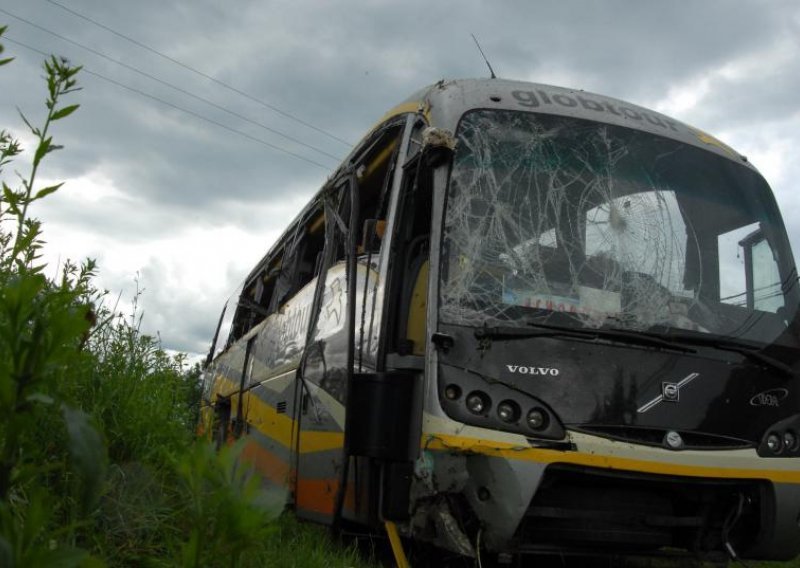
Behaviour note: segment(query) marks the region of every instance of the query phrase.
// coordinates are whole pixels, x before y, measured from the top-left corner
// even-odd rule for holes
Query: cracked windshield
[[[685,330],[769,342],[781,333],[796,310],[795,290],[782,282],[795,282],[785,232],[764,179],[747,167],[698,148],[644,132],[595,122],[541,114],[480,110],[466,114],[460,124],[445,213],[440,317],[447,323],[467,325],[523,325],[528,322],[647,331]]]

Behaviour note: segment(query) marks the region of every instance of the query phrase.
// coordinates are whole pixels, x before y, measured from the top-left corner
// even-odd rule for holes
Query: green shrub
[[[77,111],[78,105],[60,106],[61,98],[76,90],[75,76],[80,69],[52,56],[44,64],[47,84],[46,117],[41,129],[22,117],[37,142],[28,177],[20,176],[18,187],[12,188],[3,180],[0,201],[0,531],[0,563],[4,566],[58,565],[71,567],[86,562],[88,554],[77,546],[79,531],[99,502],[105,477],[105,447],[89,416],[64,396],[75,377],[72,369],[81,368],[86,354],[80,350],[90,326],[91,302],[90,281],[94,273],[94,263],[88,262],[79,267],[67,263],[58,279],[46,279],[41,263],[41,222],[29,216],[30,205],[60,189],[60,184],[35,190],[37,173],[44,157],[58,149],[49,133],[51,125]],[[5,131],[0,131],[0,173],[22,150],[21,145]]]
[[[244,442],[217,452],[211,444],[194,438],[199,403],[199,368],[184,369],[184,357],[168,357],[157,339],[140,333],[141,314],[137,312],[139,293],[133,299],[133,313],[127,318],[104,306],[105,294],[94,287],[95,263],[89,259],[80,265],[66,262],[58,278],[46,278],[41,258],[43,246],[41,222],[31,216],[31,205],[60,189],[61,184],[38,189],[35,182],[44,157],[61,147],[52,142],[51,127],[80,108],[77,104],[62,106],[61,99],[77,90],[78,67],[52,56],[44,62],[47,113],[41,128],[22,117],[36,141],[28,175],[20,178],[15,189],[3,181],[0,199],[0,567],[54,566],[354,566],[358,564],[355,550],[340,551],[316,528],[302,527],[286,516],[276,523],[286,495],[265,492],[258,477],[239,458]],[[0,133],[0,173],[23,153],[21,145],[4,129]],[[0,58],[0,67],[12,60]]]

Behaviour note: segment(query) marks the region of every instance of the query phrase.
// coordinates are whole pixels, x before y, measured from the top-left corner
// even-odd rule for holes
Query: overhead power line
[[[152,75],[135,67],[113,58],[101,52],[73,40],[1,8],[1,12],[24,23],[96,55],[113,63],[159,83],[229,114],[266,130],[304,147],[308,148],[334,160],[338,163],[341,158],[297,139],[291,136],[247,117],[187,90]]]
[[[331,168],[327,166],[286,149],[214,120],[195,112],[120,82],[90,70],[85,67],[80,71],[145,97],[153,100],[206,122],[265,146],[316,166],[330,172]],[[19,41],[12,38],[5,34],[2,40],[10,42],[49,58],[50,54]]]
[[[109,32],[133,44],[198,75],[203,77],[232,92],[236,93],[281,115],[318,132],[349,147],[353,147],[351,143],[270,104],[260,99],[226,83],[191,66],[167,55],[137,40],[64,5],[54,0],[44,0],[51,4]]]

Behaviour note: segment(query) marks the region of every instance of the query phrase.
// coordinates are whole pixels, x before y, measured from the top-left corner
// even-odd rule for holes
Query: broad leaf
[[[84,512],[89,512],[94,509],[101,495],[105,479],[107,460],[107,454],[105,445],[99,433],[89,422],[87,414],[79,409],[75,409],[63,404],[62,411],[67,428],[71,458],[76,471],[82,479],[82,489],[79,502]]]
[[[43,198],[50,194],[51,194],[58,190],[64,183],[64,182],[55,185],[46,187],[38,191],[33,198],[34,200]]]
[[[52,137],[48,137],[40,141],[38,146],[36,150],[33,162],[34,167],[38,166],[41,160],[51,149]]]
[[[57,111],[52,115],[51,120],[55,121],[68,116],[78,109],[80,105],[75,103],[74,105],[70,105],[61,109]]]

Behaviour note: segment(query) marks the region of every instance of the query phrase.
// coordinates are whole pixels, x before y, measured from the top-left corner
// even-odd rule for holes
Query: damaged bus
[[[205,369],[203,417],[206,429],[219,443],[245,436],[244,456],[268,483],[286,489],[287,503],[299,517],[341,527],[343,523],[388,531],[399,564],[403,564],[402,535],[469,557],[510,559],[532,553],[689,554],[702,558],[790,559],[800,552],[800,350],[797,274],[784,225],[768,184],[747,159],[708,134],[653,111],[596,94],[543,85],[492,79],[438,82],[391,110],[365,137],[256,266],[224,308]]]

